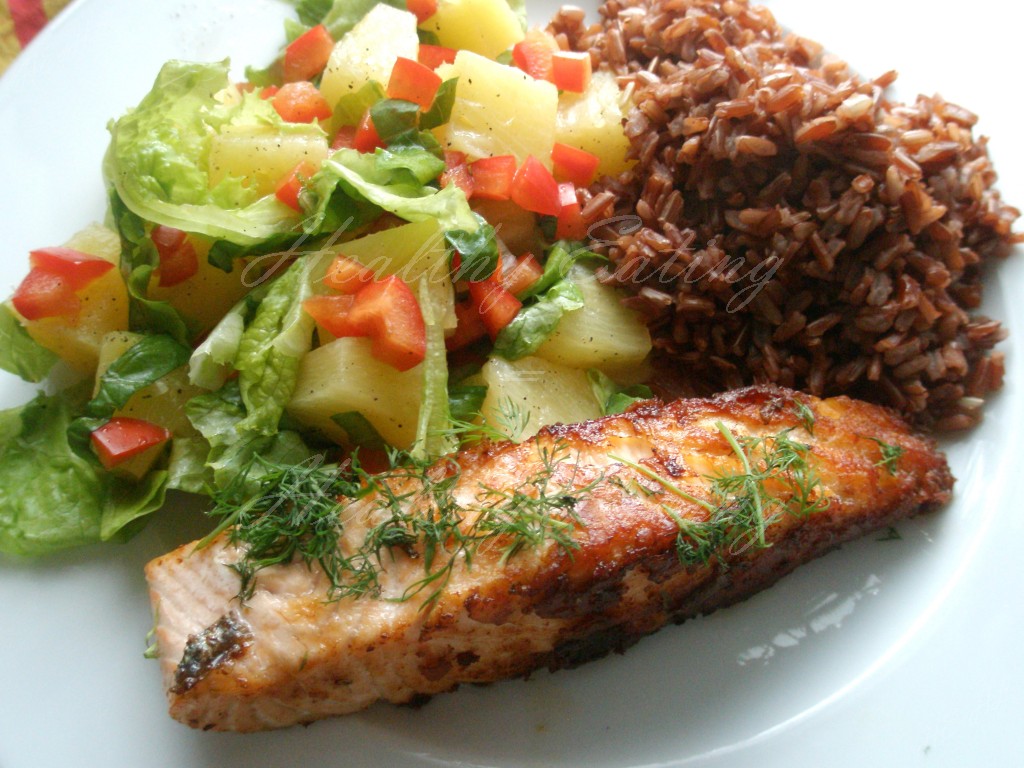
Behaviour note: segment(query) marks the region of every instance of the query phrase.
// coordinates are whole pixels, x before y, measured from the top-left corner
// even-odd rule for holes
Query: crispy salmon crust
[[[550,541],[512,553],[500,538],[481,546],[469,563],[459,558],[433,601],[425,604],[426,591],[407,596],[424,575],[423,559],[415,548],[386,552],[380,559],[379,594],[328,600],[328,580],[318,566],[299,562],[260,570],[253,595],[240,603],[238,574],[229,567],[242,555],[224,534],[201,550],[190,544],[150,562],[146,569],[155,617],[160,663],[173,717],[195,728],[240,731],[272,729],[357,711],[379,700],[407,704],[470,682],[483,683],[521,676],[539,668],[560,669],[624,649],[658,628],[734,603],[770,585],[800,565],[847,541],[949,500],[954,479],[931,439],[915,434],[891,411],[843,397],[821,400],[773,387],[751,387],[711,398],[643,403],[624,413],[577,425],[549,427],[525,443],[487,443],[459,453],[454,495],[464,503],[467,526],[494,489],[515,489],[542,471],[554,492],[574,498],[572,548]],[[706,523],[712,507],[738,503],[715,493],[715,477],[735,476],[744,469],[727,433],[738,440],[764,438],[768,447],[779,434],[808,447],[805,462],[816,477],[807,514],[777,506],[759,543],[754,531],[739,531],[706,558],[681,557],[681,525]],[[371,496],[345,507],[342,549],[356,547],[383,509]],[[787,503],[794,492],[788,484],[770,481],[762,488]],[[412,514],[429,514],[430,505],[412,494],[407,503]],[[450,475],[452,462],[441,462],[428,472]]]

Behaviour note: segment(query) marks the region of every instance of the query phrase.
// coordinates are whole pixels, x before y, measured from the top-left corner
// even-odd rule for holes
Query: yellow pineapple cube
[[[438,67],[438,73],[445,79],[459,77],[449,122],[437,129],[438,139],[446,149],[464,152],[470,160],[488,156],[512,154],[521,164],[530,154],[547,167],[551,167],[550,155],[555,139],[555,126],[558,109],[558,91],[552,83],[536,80],[517,68],[501,64],[469,51],[463,50],[457,54],[454,64]]]
[[[597,155],[600,159],[598,175],[616,175],[629,168],[633,162],[626,157],[631,145],[623,130],[623,122],[629,107],[629,100],[620,89],[613,74],[599,70],[593,74],[589,87],[582,95],[563,91],[559,99],[556,127],[556,141],[582,149]]]
[[[128,324],[128,300],[127,291],[117,266],[120,260],[120,239],[116,233],[98,224],[93,224],[72,237],[65,246],[109,261],[115,266],[79,291],[77,295],[82,305],[76,317],[48,317],[30,321],[22,319],[25,329],[35,341],[55,353],[72,369],[84,375],[92,375],[96,368],[103,338],[108,332],[126,329]]]
[[[553,333],[536,351],[536,355],[550,361],[578,369],[597,368],[617,379],[620,372],[636,368],[647,358],[652,348],[650,333],[641,315],[622,304],[623,295],[616,288],[601,283],[590,270],[578,265],[570,271],[569,277],[582,293],[584,301],[583,308],[566,312]]]
[[[305,425],[318,429],[335,441],[343,444],[348,440],[344,430],[332,420],[332,416],[355,411],[363,415],[389,444],[401,448],[409,448],[415,439],[423,390],[423,370],[421,364],[402,373],[375,358],[371,352],[371,341],[363,338],[338,338],[308,353],[301,362],[294,391],[287,408],[290,415]]]
[[[232,272],[228,273],[208,263],[209,243],[192,237],[198,260],[198,270],[195,275],[173,286],[160,287],[155,273],[149,287],[148,297],[157,300],[167,301],[201,333],[212,328],[253,286],[245,286],[246,276],[251,282],[256,275],[245,276],[243,263],[237,261]]]
[[[368,12],[334,47],[321,79],[320,92],[333,108],[341,97],[357,91],[372,80],[386,87],[397,57],[417,59],[419,42],[416,17],[412,14],[381,3]]]
[[[306,130],[281,131],[272,126],[256,125],[227,125],[211,138],[208,160],[208,171],[211,188],[227,178],[240,178],[260,196],[273,193],[278,183],[301,162],[308,161],[318,168],[328,154],[328,142],[322,130],[312,125]]]
[[[481,411],[486,424],[516,441],[521,441],[535,435],[541,427],[557,423],[572,424],[600,417],[603,411],[593,392],[586,372],[537,357],[525,357],[513,362],[494,356],[482,367],[482,378],[488,389]]]
[[[524,34],[519,19],[505,0],[439,0],[436,12],[420,26],[423,30],[435,33],[441,45],[458,50],[468,50],[492,59],[509,49],[523,38]]]

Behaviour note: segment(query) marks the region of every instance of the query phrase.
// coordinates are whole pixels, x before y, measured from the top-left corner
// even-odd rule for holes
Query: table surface
[[[71,0],[0,0],[0,74],[4,71],[20,52],[45,25],[65,7]]]

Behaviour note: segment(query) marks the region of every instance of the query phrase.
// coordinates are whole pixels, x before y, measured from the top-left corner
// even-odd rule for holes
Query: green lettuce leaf
[[[349,411],[332,415],[330,419],[345,432],[348,440],[348,445],[383,450],[387,448],[388,444],[369,420],[361,413],[357,411]]]
[[[296,262],[270,284],[252,319],[243,332],[238,344],[234,365],[239,374],[239,389],[247,415],[235,428],[252,434],[271,435],[277,431],[280,419],[294,388],[301,359],[311,348],[315,322],[302,308],[302,302],[313,294],[314,273],[318,268],[318,260],[314,254]]]
[[[133,395],[187,362],[190,355],[189,348],[164,335],[147,335],[136,342],[108,366],[101,376],[96,393],[86,407],[86,413],[91,416],[110,418],[117,409],[124,407]]]
[[[493,274],[497,268],[500,257],[494,228],[475,212],[477,226],[471,230],[459,229],[450,229],[444,233],[445,241],[452,254],[459,254],[459,265],[453,276],[454,281],[466,280],[477,281],[484,280]]]
[[[523,307],[508,325],[500,331],[495,341],[494,352],[509,360],[517,360],[533,354],[554,332],[565,313],[582,308],[584,304],[583,295],[577,286],[568,279],[563,279],[550,287],[532,303]]]
[[[128,291],[129,301],[129,329],[134,331],[160,333],[165,334],[182,343],[186,343],[193,333],[185,320],[169,302],[149,298],[148,293],[151,278],[159,263],[159,257],[154,244],[147,234],[144,220],[129,210],[115,191],[111,196],[109,212],[114,226],[119,234],[121,242],[120,270]]]
[[[603,414],[608,415],[621,413],[638,401],[649,399],[654,396],[652,391],[648,386],[641,384],[622,387],[600,370],[592,369],[587,372],[591,388],[597,400],[601,405]]]
[[[68,444],[81,456],[96,465],[97,460],[90,446],[90,436],[93,431],[107,422],[138,391],[150,385],[188,361],[190,350],[169,337],[161,335],[152,335],[144,337],[132,346],[109,366],[100,378],[96,395],[85,405],[83,415],[73,420],[68,427]]]
[[[429,130],[444,124],[449,121],[457,90],[457,78],[452,78],[442,82],[435,95],[434,100],[429,109],[422,114],[419,121],[419,127],[423,130]]]
[[[454,184],[439,190],[421,181],[425,169],[436,166],[437,158],[429,150],[416,147],[406,147],[400,153],[383,151],[367,154],[351,149],[340,149],[330,156],[305,190],[304,207],[311,212],[306,221],[307,230],[318,231],[332,227],[327,222],[331,206],[336,206],[338,197],[354,206],[369,204],[392,213],[408,221],[438,220],[443,229],[475,231],[479,224],[462,191]]]
[[[253,316],[261,301],[273,284],[270,280],[254,287],[252,291],[227,312],[192,354],[189,360],[189,378],[191,383],[211,391],[219,389],[231,374],[248,320]]]
[[[38,382],[44,379],[58,359],[57,355],[39,344],[29,335],[8,304],[4,303],[0,307],[0,367],[30,382]]]
[[[269,124],[282,132],[320,130],[309,125],[283,122],[270,103],[252,92],[232,101],[220,102],[216,95],[228,86],[228,61],[205,64],[171,60],[161,70],[152,89],[136,108],[109,125],[111,140],[104,161],[104,177],[132,212],[149,221],[241,244],[251,244],[294,228],[294,215],[272,195],[260,196],[237,179],[227,178],[211,188],[206,166],[211,137],[221,126]]]
[[[163,505],[167,473],[155,472],[136,484],[117,479],[75,453],[67,441],[68,426],[81,406],[81,398],[66,394],[50,396],[42,394],[26,405],[0,412],[0,551],[11,554],[34,556],[114,538],[124,538],[138,531],[143,518]]]
[[[346,126],[355,126],[359,124],[367,110],[374,104],[381,100],[386,98],[386,93],[383,87],[375,80],[371,80],[363,85],[358,91],[346,94],[339,99],[334,109],[332,119],[337,125]]]
[[[487,385],[471,384],[450,384],[449,389],[449,406],[453,421],[468,423],[473,421],[480,416],[488,389]]]
[[[172,439],[171,448],[167,471],[167,490],[177,490],[189,493],[200,494],[208,493],[214,479],[210,467],[206,464],[210,453],[210,443],[202,435]]]
[[[277,464],[297,464],[307,460],[315,454],[295,431],[283,429],[271,434],[257,434],[241,427],[248,417],[238,382],[233,380],[226,383],[220,390],[192,398],[186,406],[186,413],[191,422],[201,434],[208,449],[204,462],[207,471],[203,478],[203,492],[225,488],[243,478],[247,488],[256,489],[260,476],[256,456]],[[177,468],[176,482],[200,482],[196,475],[195,458],[191,457],[188,465],[184,464]],[[191,450],[202,450],[200,445],[187,447]]]
[[[406,0],[334,0],[330,10],[319,20],[328,30],[335,41],[351,30],[368,12],[381,2],[401,10],[406,10]]]
[[[443,322],[445,308],[438,299],[438,293],[431,291],[426,277],[421,277],[418,287],[418,297],[426,329],[426,354],[423,365],[423,381],[424,391],[421,403],[416,438],[410,453],[419,460],[429,460],[454,451],[457,446],[451,433],[451,415],[448,398],[448,371]]]
[[[111,479],[107,480],[107,497],[100,527],[100,540],[107,541],[114,539],[125,540],[133,536],[139,531],[149,515],[164,506],[168,481],[168,472],[164,470],[150,471],[146,476],[136,483]]]

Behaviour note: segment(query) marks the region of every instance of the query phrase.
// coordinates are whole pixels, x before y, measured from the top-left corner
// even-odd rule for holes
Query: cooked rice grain
[[[586,194],[585,211],[592,221],[613,221],[591,231],[613,263],[606,276],[635,294],[627,301],[648,315],[662,362],[668,360],[677,391],[700,393],[769,380],[822,395],[846,393],[896,407],[920,424],[945,430],[969,428],[979,420],[984,396],[1002,385],[1004,356],[992,348],[1006,335],[999,323],[972,313],[980,306],[985,262],[1005,257],[1021,238],[1010,230],[1020,211],[1001,202],[984,140],[972,137],[975,115],[938,97],[919,97],[914,104],[892,103],[884,95],[896,73],[865,81],[815,43],[781,30],[768,10],[740,0],[609,0],[601,9],[602,23],[587,26],[578,10],[564,11],[551,24],[563,45],[590,53],[594,64],[612,70],[635,100],[625,125],[636,164],[618,178],[605,178]]]

